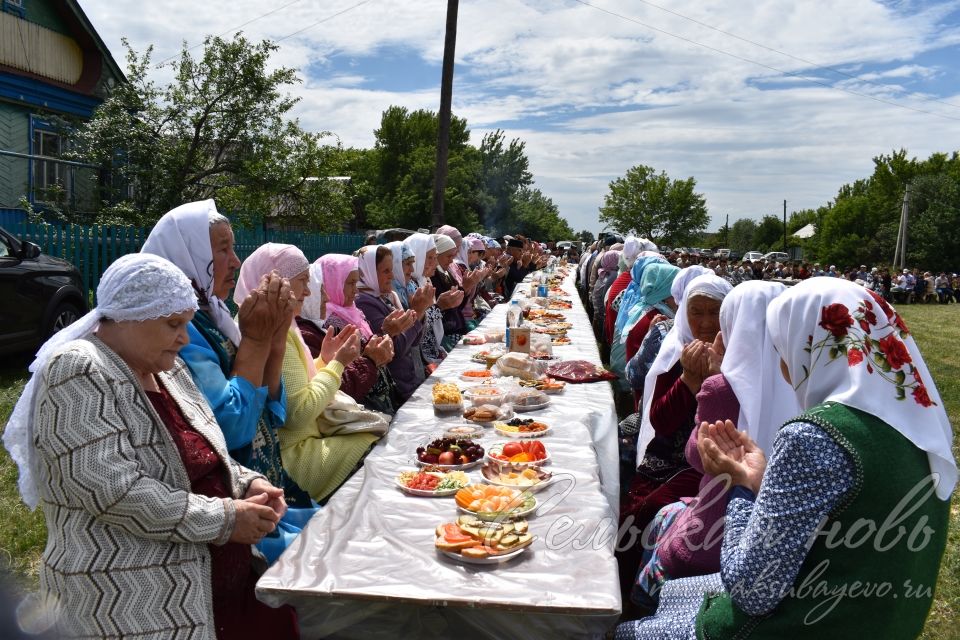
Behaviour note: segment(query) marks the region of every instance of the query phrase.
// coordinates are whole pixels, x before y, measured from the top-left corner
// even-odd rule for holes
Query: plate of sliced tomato
[[[487,459],[495,462],[512,464],[516,466],[541,466],[549,462],[550,457],[542,441],[538,440],[519,440],[497,443],[491,446],[486,453]]]
[[[454,495],[462,488],[470,483],[466,473],[455,471],[409,470],[402,472],[395,478],[395,482],[400,489],[411,495],[425,497],[444,497]]]

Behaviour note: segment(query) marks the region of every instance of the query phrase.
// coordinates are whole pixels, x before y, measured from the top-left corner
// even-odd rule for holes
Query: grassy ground
[[[954,430],[954,454],[960,460],[960,305],[901,306],[899,310],[914,334],[943,399]],[[30,513],[20,501],[16,488],[17,470],[4,449],[0,448],[0,513],[5,514],[0,520],[0,569],[6,569],[26,587],[35,587],[40,554],[45,543],[45,525],[40,511]],[[960,639],[960,499],[954,497],[951,509],[951,523],[947,550],[941,566],[935,601],[923,635],[924,640]],[[0,426],[5,423],[26,381],[27,358],[6,358],[0,369]]]

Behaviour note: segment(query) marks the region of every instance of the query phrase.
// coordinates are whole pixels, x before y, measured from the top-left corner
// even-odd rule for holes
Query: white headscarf
[[[381,294],[377,270],[377,256],[379,245],[368,245],[361,248],[357,254],[358,259],[359,279],[359,289],[368,291],[379,297]]]
[[[310,276],[310,285],[311,295],[304,300],[300,315],[321,327],[325,319],[322,312],[322,304],[323,272],[318,260],[311,264],[309,268]]]
[[[157,223],[146,239],[141,252],[157,255],[167,259],[181,269],[192,282],[201,295],[206,298],[209,306],[207,310],[218,329],[236,346],[240,343],[240,332],[227,307],[213,292],[214,280],[212,265],[213,258],[209,234],[211,214],[219,215],[213,199],[184,204],[166,213]]]
[[[166,260],[153,255],[129,254],[118,259],[105,272],[97,288],[98,306],[72,324],[53,335],[39,350],[29,368],[32,376],[20,397],[4,430],[3,442],[20,471],[18,486],[24,502],[33,510],[39,502],[39,493],[33,473],[35,467],[33,437],[34,405],[37,381],[49,361],[61,347],[70,342],[93,334],[103,318],[118,321],[141,321],[165,317],[198,308],[195,291],[181,270]]]
[[[418,286],[422,286],[428,282],[428,278],[423,275],[423,271],[425,266],[427,253],[431,250],[436,250],[437,246],[434,236],[420,233],[416,233],[407,238],[404,243],[413,253],[415,259],[413,277]],[[434,313],[430,327],[436,339],[438,345],[443,339],[444,333],[441,313]]]
[[[641,238],[638,242],[642,251],[648,251],[659,252],[658,246],[653,242],[649,239],[645,238]]]
[[[671,292],[678,303],[678,309],[673,327],[665,337],[660,350],[645,378],[642,411],[641,415],[642,423],[637,442],[637,466],[642,462],[647,447],[654,437],[655,431],[650,420],[650,413],[657,377],[673,368],[679,360],[683,347],[694,339],[688,320],[688,303],[691,298],[701,295],[720,301],[733,289],[729,282],[711,273],[700,274],[689,281],[678,299],[676,294],[681,292],[673,288]],[[674,281],[674,287],[682,277],[690,277],[681,272]]]
[[[425,266],[427,253],[431,250],[437,250],[436,242],[433,236],[427,234],[415,233],[408,237],[404,242],[414,254],[415,260],[413,278],[421,287],[427,280],[423,275],[423,270]]]
[[[907,327],[889,304],[873,292],[847,280],[818,278],[801,282],[774,300],[767,309],[767,325],[774,345],[786,363],[800,407],[805,410],[830,400],[863,411],[880,419],[928,454],[931,472],[940,475],[935,494],[947,501],[957,482],[957,466],[951,450],[952,430],[940,396],[918,348]]]
[[[771,301],[784,292],[786,287],[778,282],[748,281],[736,286],[723,300],[719,318],[725,349],[721,371],[737,398],[741,409],[737,424],[738,429],[747,433],[769,457],[776,433],[787,420],[799,414],[801,409],[791,386],[787,384],[780,371],[780,358],[772,343],[766,324],[766,314]]]

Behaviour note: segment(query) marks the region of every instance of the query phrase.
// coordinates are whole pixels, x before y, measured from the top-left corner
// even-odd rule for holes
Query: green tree
[[[758,226],[756,221],[750,218],[742,218],[737,220],[731,225],[729,237],[729,248],[734,252],[742,254],[753,249],[753,238],[756,232]]]
[[[583,230],[575,235],[578,240],[586,244],[590,244],[595,241],[595,237],[593,233],[588,230]]]
[[[429,223],[432,206],[432,191],[435,174],[437,134],[439,123],[436,113],[426,110],[409,111],[404,107],[390,106],[382,115],[380,127],[374,132],[376,139],[373,158],[372,197],[366,208],[366,218],[371,227],[385,228],[397,226],[416,229]],[[451,124],[447,182],[445,190],[445,218],[447,223],[462,229],[479,229],[479,184],[481,169],[481,153],[469,144],[469,132],[465,119],[452,116]]]
[[[663,170],[658,175],[653,168],[643,165],[638,165],[629,169],[624,176],[613,181],[609,185],[610,191],[604,198],[604,204],[600,209],[599,219],[621,234],[635,230],[641,235],[652,239],[656,242],[675,245],[687,242],[705,229],[710,221],[703,196],[695,192],[696,183],[694,178],[671,180]]]
[[[511,199],[510,207],[512,215],[509,223],[511,231],[543,242],[556,241],[572,238],[574,232],[565,219],[561,218],[557,206],[538,189],[532,189],[525,187],[518,190]]]
[[[119,85],[76,135],[76,156],[106,166],[111,177],[103,187],[104,218],[147,225],[171,208],[188,201],[215,197],[220,208],[246,221],[274,212],[297,217],[307,224],[336,228],[352,213],[340,187],[327,181],[312,179],[326,177],[337,146],[324,144],[327,133],[308,133],[287,115],[298,100],[283,92],[298,82],[293,68],[270,69],[270,56],[278,47],[267,40],[254,45],[239,34],[230,41],[215,37],[205,39],[202,57],[195,59],[184,45],[177,60],[168,64],[176,72],[170,85],[158,86],[149,76],[152,48],[139,56],[124,39],[127,50],[127,83]]]
[[[754,250],[765,252],[782,250],[783,244],[783,223],[781,218],[773,215],[767,215],[762,218],[757,227],[752,240],[752,245]]]
[[[911,264],[922,265],[924,269],[943,271],[955,269],[960,243],[960,181],[944,172],[919,176],[912,181],[911,205],[917,212],[909,224],[907,259]]]
[[[512,231],[517,232],[514,228],[514,218],[519,214],[514,210],[515,202],[529,202],[529,194],[523,195],[519,201],[514,200],[522,191],[532,183],[532,175],[529,170],[529,161],[525,154],[523,142],[516,138],[506,145],[504,133],[499,129],[484,135],[479,150],[481,158],[479,222],[493,235],[501,235]]]

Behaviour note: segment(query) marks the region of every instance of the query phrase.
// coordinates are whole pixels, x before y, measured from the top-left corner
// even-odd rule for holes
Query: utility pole
[[[435,228],[444,224],[444,198],[447,175],[447,169],[452,102],[452,95],[458,7],[458,0],[448,0],[447,7],[446,28],[442,69],[441,90],[436,168],[432,208],[432,223]]]
[[[725,231],[724,236],[724,246],[729,249],[729,212],[726,215],[726,220],[724,230]]]
[[[902,270],[905,264],[905,256],[907,245],[907,234],[911,186],[908,182],[905,192],[902,205],[900,222],[893,264],[897,266],[899,260],[899,268]]]
[[[787,202],[785,199],[783,202],[783,252],[787,254]]]

